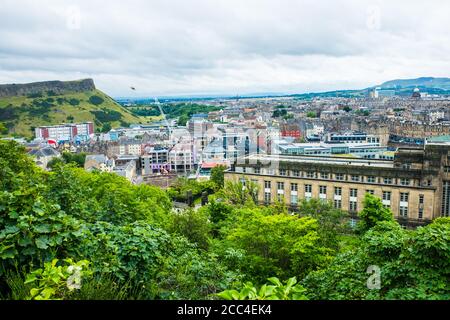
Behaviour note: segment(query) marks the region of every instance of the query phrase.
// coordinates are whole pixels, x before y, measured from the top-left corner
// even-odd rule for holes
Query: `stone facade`
[[[384,204],[390,208],[396,218],[409,224],[424,224],[440,216],[448,216],[450,211],[450,183],[446,184],[450,179],[450,145],[437,145],[427,144],[424,149],[399,149],[393,161],[385,160],[368,160],[352,158],[341,159],[330,157],[298,156],[276,156],[252,155],[237,163],[225,174],[225,179],[237,181],[244,179],[253,180],[259,187],[259,199],[261,203],[267,202],[270,193],[270,202],[274,202],[279,196],[283,198],[286,204],[295,205],[304,198],[315,198],[330,201],[337,207],[355,214],[363,208],[364,195],[369,192],[382,199]]]

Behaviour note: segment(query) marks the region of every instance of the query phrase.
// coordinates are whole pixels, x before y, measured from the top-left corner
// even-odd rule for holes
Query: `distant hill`
[[[86,79],[77,81],[53,81],[24,84],[12,84],[0,85],[0,129],[2,135],[16,135],[30,137],[34,135],[34,127],[45,125],[54,125],[62,123],[93,121],[97,129],[106,129],[110,126],[123,126],[132,123],[140,123],[144,119],[134,115],[129,111],[118,104],[110,97],[96,88],[92,79]]]
[[[387,81],[380,85],[381,88],[386,89],[412,88],[413,87],[434,88],[446,90],[450,90],[450,78],[443,78],[423,77],[413,79],[402,79]]]
[[[329,98],[333,97],[348,98],[363,98],[367,96],[369,91],[379,87],[383,90],[393,90],[397,96],[411,96],[413,92],[414,88],[418,87],[421,92],[426,92],[430,94],[450,95],[450,78],[420,77],[422,78],[410,79],[405,79],[391,80],[383,83],[383,84],[359,90],[340,90],[324,92],[318,92],[289,95],[301,100],[307,100],[315,98]]]

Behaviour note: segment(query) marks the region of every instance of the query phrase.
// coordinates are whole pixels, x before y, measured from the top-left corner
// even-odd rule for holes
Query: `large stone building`
[[[425,224],[434,219],[441,216],[450,216],[450,144],[438,144],[431,143],[420,149],[399,149],[395,154],[394,160],[375,160],[367,159],[306,156],[264,155],[255,154],[240,159],[224,174],[227,180],[242,181],[251,180],[259,186],[259,202],[268,204],[281,199],[288,204],[294,206],[302,199],[317,198],[332,202],[335,207],[347,211],[355,218],[358,211],[362,210],[365,193],[371,193],[382,199],[384,205],[390,208],[398,220],[404,225],[416,225]]]

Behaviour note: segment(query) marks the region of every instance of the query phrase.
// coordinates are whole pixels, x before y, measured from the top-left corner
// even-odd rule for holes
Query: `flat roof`
[[[394,168],[394,162],[391,160],[381,160],[354,158],[331,157],[323,156],[298,156],[276,155],[262,155],[255,154],[242,158],[243,159],[257,161],[263,161],[267,162],[271,161],[278,162],[284,161],[294,163],[319,163],[339,165],[352,166],[365,166],[385,168]]]

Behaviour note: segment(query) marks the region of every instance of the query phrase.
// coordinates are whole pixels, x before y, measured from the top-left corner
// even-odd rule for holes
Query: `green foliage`
[[[105,123],[102,127],[101,132],[104,133],[109,133],[107,132],[111,131],[112,127],[110,123]]]
[[[172,232],[177,233],[181,235],[186,237],[191,243],[197,244],[200,248],[204,249],[208,249],[208,242],[211,231],[211,224],[208,219],[208,215],[206,214],[204,210],[197,210],[190,209],[180,212],[175,212],[171,214],[171,224],[169,230]]]
[[[229,203],[233,205],[242,206],[254,206],[258,201],[258,185],[254,182],[248,179],[243,180],[245,181],[236,181],[238,182],[230,181],[225,181],[225,187],[219,192],[219,196]]]
[[[341,210],[334,208],[331,202],[327,202],[317,199],[310,199],[309,201],[303,200],[299,205],[297,211],[300,216],[309,216],[315,219],[319,223],[319,227],[318,231],[320,236],[321,242],[324,246],[338,250],[339,244],[338,239],[339,235],[350,233],[346,217],[345,219],[346,214]]]
[[[224,166],[217,166],[211,169],[211,181],[216,185],[216,189],[218,190],[224,187],[224,173],[227,168]]]
[[[287,280],[284,286],[279,279],[275,277],[267,279],[272,284],[265,284],[258,289],[250,282],[245,283],[241,291],[233,290],[227,290],[218,294],[218,297],[227,300],[308,300],[304,293],[306,290],[299,284],[297,284],[297,279],[294,277]]]
[[[72,106],[78,106],[80,104],[80,100],[74,98],[70,98],[72,99],[69,99],[69,104]]]
[[[364,200],[363,204],[364,208],[358,215],[360,219],[358,223],[358,230],[363,233],[375,226],[378,222],[383,221],[394,221],[393,214],[389,208],[385,208],[382,203],[381,199],[374,196],[370,194],[366,194]]]
[[[120,112],[113,110],[109,110],[103,109],[105,110],[99,110],[91,111],[91,112],[99,122],[104,123],[119,121],[122,119],[122,115]]]
[[[276,118],[283,117],[287,115],[287,110],[285,109],[276,109],[273,113],[272,117]]]
[[[315,118],[317,117],[317,113],[313,111],[308,111],[306,116],[309,118]]]
[[[192,179],[182,178],[178,178],[176,182],[169,188],[168,187],[167,193],[171,199],[180,202],[187,202],[187,193],[192,192],[193,201],[200,199],[204,191],[208,194],[212,194],[214,192],[216,185],[211,181],[202,181],[200,182],[196,180]]]
[[[352,111],[352,108],[348,106],[344,106],[346,107],[343,107],[343,110],[348,113],[348,112]]]
[[[262,281],[269,275],[275,275],[281,278],[285,278],[289,275],[305,276],[308,272],[324,265],[330,260],[331,249],[320,246],[320,240],[317,221],[309,217],[300,217],[287,214],[272,214],[268,211],[256,209],[242,209],[235,212],[237,216],[228,228],[227,239],[231,247],[245,250],[247,260],[244,273],[255,279]]]
[[[62,157],[65,163],[68,164],[72,163],[76,164],[76,166],[80,168],[84,168],[85,161],[86,157],[86,153],[77,153],[63,152]]]
[[[18,111],[17,108],[12,105],[9,105],[1,109],[0,116],[0,121],[5,121],[18,119],[17,118]]]
[[[189,120],[189,116],[187,114],[183,114],[178,118],[177,125],[180,126],[186,126],[186,125]]]
[[[186,122],[190,119],[192,115],[199,113],[206,113],[220,110],[222,107],[192,103],[168,103],[166,104],[162,104],[161,107],[164,113],[167,118],[172,119],[178,118],[178,125],[182,126],[186,125]],[[161,114],[158,105],[143,105],[137,107],[131,108],[132,113],[136,115],[143,116],[160,116]]]
[[[34,286],[30,291],[29,299],[34,300],[60,300],[66,297],[69,292],[80,289],[83,279],[89,277],[93,274],[89,269],[89,261],[85,260],[75,262],[71,259],[64,259],[65,264],[58,264],[58,258],[52,261],[44,264],[44,268],[40,268],[31,272],[26,278],[25,284],[33,284]]]
[[[3,123],[0,123],[0,134],[4,135],[8,134],[9,130]]]
[[[366,233],[358,247],[337,256],[328,268],[311,273],[303,281],[303,285],[308,289],[308,296],[312,299],[437,299],[449,300],[450,296],[450,288],[448,284],[450,265],[450,218],[440,218],[431,224],[413,231],[404,230],[394,221],[384,221],[380,222]],[[378,265],[381,271],[381,288],[369,290],[367,286],[367,280],[369,276],[366,271],[370,265]]]
[[[102,104],[104,101],[105,100],[101,97],[96,95],[94,95],[90,97],[89,100],[90,103],[97,106]]]

